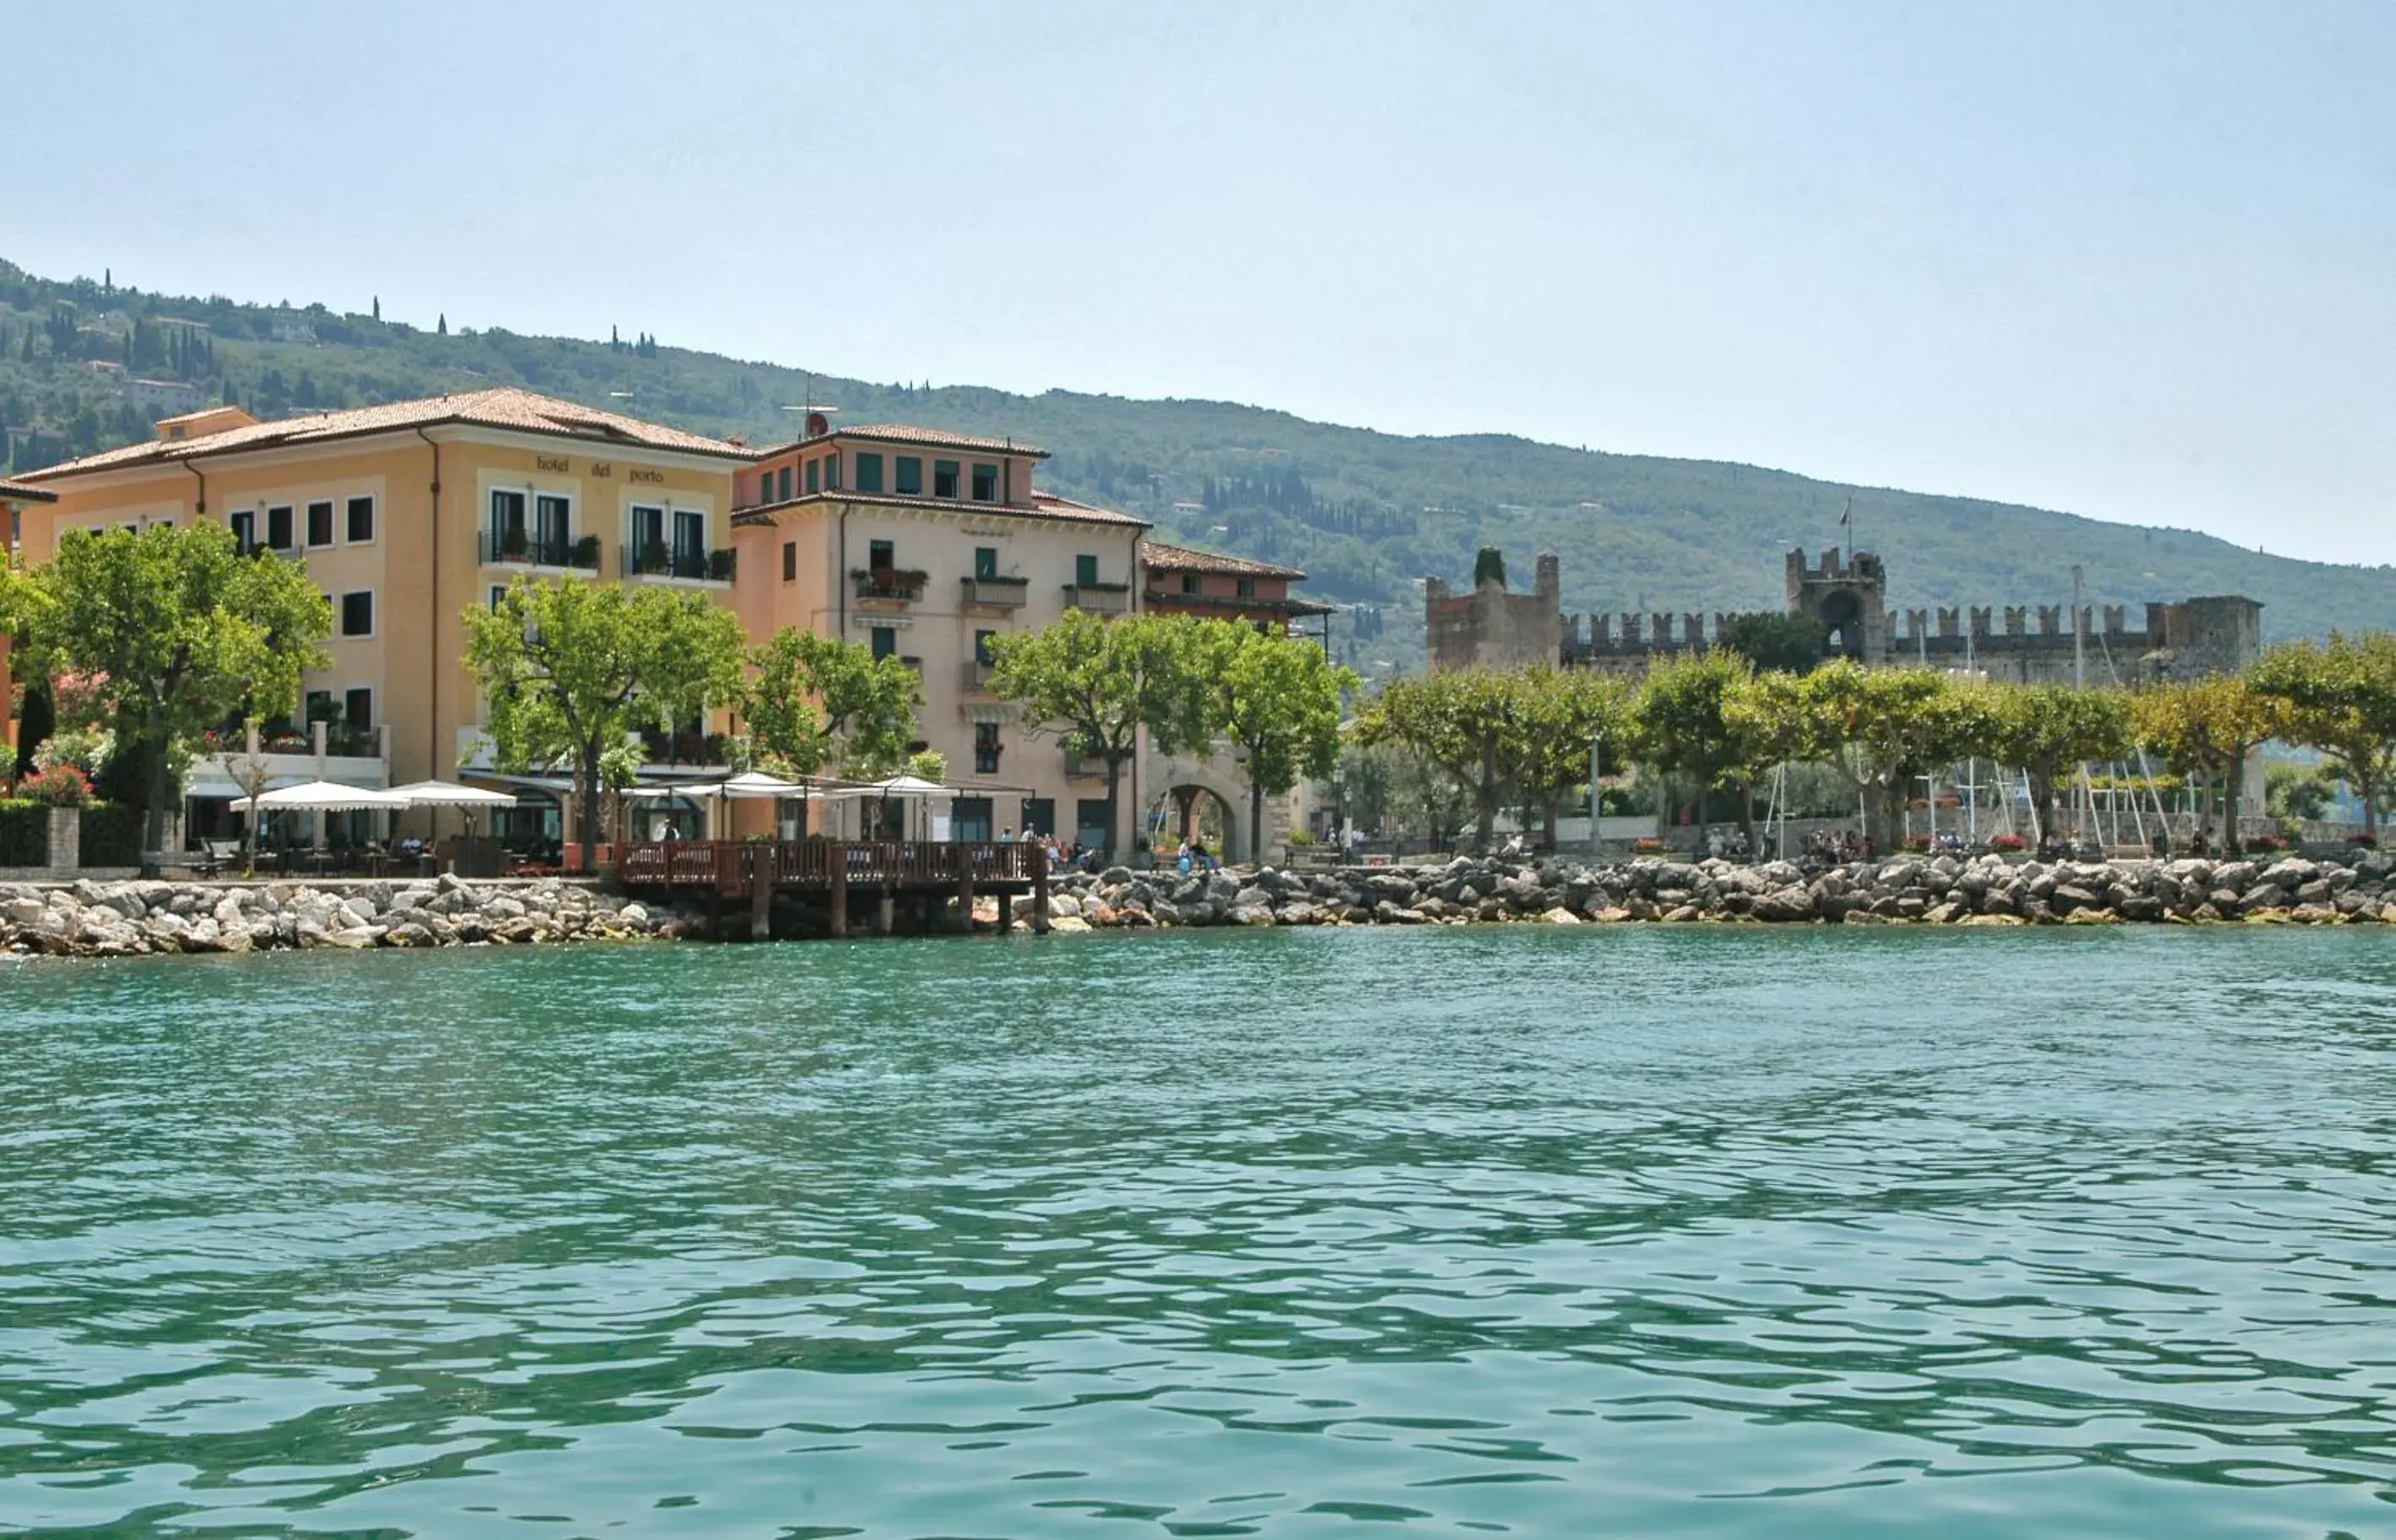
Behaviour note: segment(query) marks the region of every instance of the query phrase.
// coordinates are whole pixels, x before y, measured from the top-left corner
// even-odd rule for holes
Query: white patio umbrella
[[[393,794],[405,797],[411,807],[456,807],[463,810],[467,839],[475,837],[477,815],[486,808],[512,808],[518,804],[518,798],[509,793],[437,779],[431,779],[393,788]]]
[[[239,812],[398,810],[411,805],[407,798],[397,793],[319,780],[313,780],[262,792],[255,797],[234,798],[230,806]]]
[[[519,800],[512,794],[436,779],[413,783],[392,789],[391,795],[404,797],[409,806],[455,806],[472,809],[514,807]]]

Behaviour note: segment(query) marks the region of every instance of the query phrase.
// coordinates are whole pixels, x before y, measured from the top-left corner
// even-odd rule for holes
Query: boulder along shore
[[[2037,863],[1994,857],[1910,856],[1841,865],[1787,862],[1458,858],[1440,865],[1299,871],[1266,868],[1183,874],[1166,870],[1058,873],[1050,884],[1049,926],[1057,934],[1138,927],[1357,924],[1675,923],[2009,925],[2116,923],[2396,923],[2396,857],[2360,851],[2349,856]],[[468,882],[449,876],[412,881],[219,883],[140,881],[0,884],[0,946],[18,953],[113,956],[302,949],[347,949],[694,938],[714,934],[703,909],[654,908],[586,883],[546,879]],[[978,928],[996,923],[996,899],[977,903]],[[1016,897],[1013,916],[1029,921],[1030,897]]]
[[[1297,871],[1137,872],[1125,868],[1058,877],[1051,890],[1052,925],[1062,930],[1152,925],[1677,922],[1981,924],[2251,922],[2396,923],[2396,860],[2375,851],[2340,858],[2186,859],[2042,863],[1997,856],[1905,856],[1858,863],[1686,861],[1650,858],[1592,863],[1567,857],[1525,861],[1461,857],[1441,865]]]

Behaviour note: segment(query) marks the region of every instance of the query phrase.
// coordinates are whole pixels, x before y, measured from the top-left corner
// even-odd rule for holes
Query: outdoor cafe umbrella
[[[468,839],[474,837],[476,815],[485,808],[513,808],[519,800],[511,794],[435,778],[392,788],[393,795],[404,797],[411,807],[458,807],[464,811]]]
[[[397,793],[319,780],[313,780],[232,801],[231,805],[237,812],[312,811],[336,812],[404,809],[411,804],[407,798]]]
[[[916,797],[954,794],[952,790],[912,775],[901,773],[866,785],[864,790],[885,802],[891,796]]]

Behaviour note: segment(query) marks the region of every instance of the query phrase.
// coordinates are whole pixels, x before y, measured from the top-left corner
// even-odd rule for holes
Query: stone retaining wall
[[[1331,872],[1228,871],[1188,875],[1124,870],[1060,877],[1051,890],[1051,923],[1060,930],[1158,925],[1703,921],[1744,923],[2028,924],[2134,922],[2396,923],[2396,861],[2376,852],[2324,862],[2299,857],[2041,864],[1999,857],[1908,857],[1844,865],[1644,859],[1594,865],[1566,858],[1527,863],[1466,858],[1427,867],[1341,869]]]
[[[0,943],[14,950],[75,955],[124,956],[173,952],[240,952],[278,948],[366,949],[659,937],[690,934],[694,923],[686,917],[658,913],[584,883],[548,880],[473,883],[446,876],[407,882],[193,883],[160,881],[78,882],[68,884],[0,883]]]

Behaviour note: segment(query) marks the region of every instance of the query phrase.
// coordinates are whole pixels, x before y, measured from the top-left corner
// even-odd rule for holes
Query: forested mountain
[[[1045,486],[1147,517],[1164,537],[1306,567],[1315,595],[1343,604],[1334,641],[1359,666],[1420,664],[1420,578],[1469,578],[1478,546],[1500,546],[1522,575],[1539,550],[1561,554],[1567,609],[1690,612],[1779,607],[1786,547],[1838,544],[1840,513],[1851,498],[1862,543],[1887,560],[1893,606],[2066,603],[2073,563],[2085,566],[2089,603],[2130,603],[2237,591],[2264,601],[2266,632],[2279,636],[2396,625],[2396,568],[2330,565],[2264,555],[2196,532],[2123,525],[2011,504],[1832,484],[1740,464],[1594,453],[1495,434],[1412,438],[1306,421],[1285,413],[1212,401],[1138,401],[1056,391],[1031,397],[970,386],[867,382],[664,346],[641,331],[603,341],[417,327],[368,314],[149,294],[101,280],[45,281],[0,261],[0,462],[21,471],[149,434],[152,416],[127,399],[130,378],[190,381],[205,399],[235,401],[261,417],[510,384],[760,445],[791,437],[807,400],[838,403],[844,422],[904,421],[1028,440],[1052,449]]]

